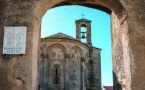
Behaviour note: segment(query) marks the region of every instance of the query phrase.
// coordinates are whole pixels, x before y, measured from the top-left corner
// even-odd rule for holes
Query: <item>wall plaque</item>
[[[25,54],[26,41],[26,37],[27,27],[25,26],[8,26],[4,27],[4,33],[3,48],[3,54]]]

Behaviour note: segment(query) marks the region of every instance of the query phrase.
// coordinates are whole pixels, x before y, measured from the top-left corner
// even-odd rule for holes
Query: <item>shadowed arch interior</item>
[[[61,1],[57,0],[53,1],[49,0],[50,1],[45,0],[42,0],[38,1],[38,2],[35,9],[34,8],[34,13],[38,21],[42,21],[41,20],[46,11],[52,8],[60,6],[69,5],[79,5],[88,7],[101,10],[109,14],[111,14],[111,12],[113,12],[117,15],[119,19],[123,19],[125,15],[126,18],[127,16],[127,14],[121,3],[117,0],[108,0],[110,1],[102,0],[95,1],[85,0],[86,1],[82,0],[84,1],[70,0],[65,0]],[[113,4],[115,3],[116,5]],[[43,8],[40,8],[41,7]]]

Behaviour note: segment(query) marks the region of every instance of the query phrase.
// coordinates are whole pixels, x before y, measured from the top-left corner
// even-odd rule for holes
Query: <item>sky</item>
[[[82,6],[73,5],[71,6],[62,6],[54,8],[51,9],[46,12],[42,19],[41,24],[41,38],[43,38],[60,32],[66,34],[75,38],[76,32],[75,20],[81,19],[82,17],[82,12],[85,16],[83,18],[93,21],[91,23],[92,45],[98,48],[102,49],[101,54],[101,69],[102,85],[106,86],[110,86],[113,85],[112,72],[112,59],[111,42],[111,32],[110,27],[111,29],[110,20],[110,15],[105,12],[95,9]]]

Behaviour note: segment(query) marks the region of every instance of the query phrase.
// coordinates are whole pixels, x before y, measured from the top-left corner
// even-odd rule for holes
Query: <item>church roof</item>
[[[75,40],[80,42],[79,40],[76,39],[77,38],[71,37],[72,36],[66,35],[67,34],[61,33],[60,31],[59,33],[50,36],[48,36],[42,39],[72,39],[72,40]],[[100,48],[94,47],[95,48],[101,50]],[[83,43],[84,44],[88,46],[86,43]],[[82,43],[82,42],[81,42]]]
[[[90,22],[92,21],[84,18],[80,19],[75,21],[86,21]]]
[[[56,33],[58,34],[55,34],[44,38],[62,38],[69,39],[73,39],[77,40],[77,39],[65,34],[61,33]]]
[[[113,90],[113,86],[104,86],[102,87],[106,90]]]

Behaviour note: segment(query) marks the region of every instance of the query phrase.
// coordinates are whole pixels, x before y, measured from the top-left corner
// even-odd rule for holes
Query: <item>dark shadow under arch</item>
[[[41,20],[43,16],[46,12],[48,10],[52,8],[67,5],[65,6],[70,5],[79,5],[88,7],[96,9],[98,9],[107,13],[110,14],[113,12],[114,12],[121,21],[122,22],[124,22],[124,18],[125,19],[127,18],[127,14],[122,4],[117,0],[96,0],[98,1],[92,0],[68,0],[58,1],[54,1],[53,4],[51,0],[50,2],[47,0],[48,1],[44,0],[40,0],[36,6],[34,10],[35,17],[38,17],[36,18],[38,21],[42,21]]]
[[[57,4],[52,8],[56,7],[68,5],[77,5],[84,6],[96,9],[106,12],[106,13],[111,14],[111,10],[108,8],[107,7],[96,4],[87,3],[83,3],[77,4],[78,3],[72,4],[71,3],[67,1],[63,1],[63,2]]]

